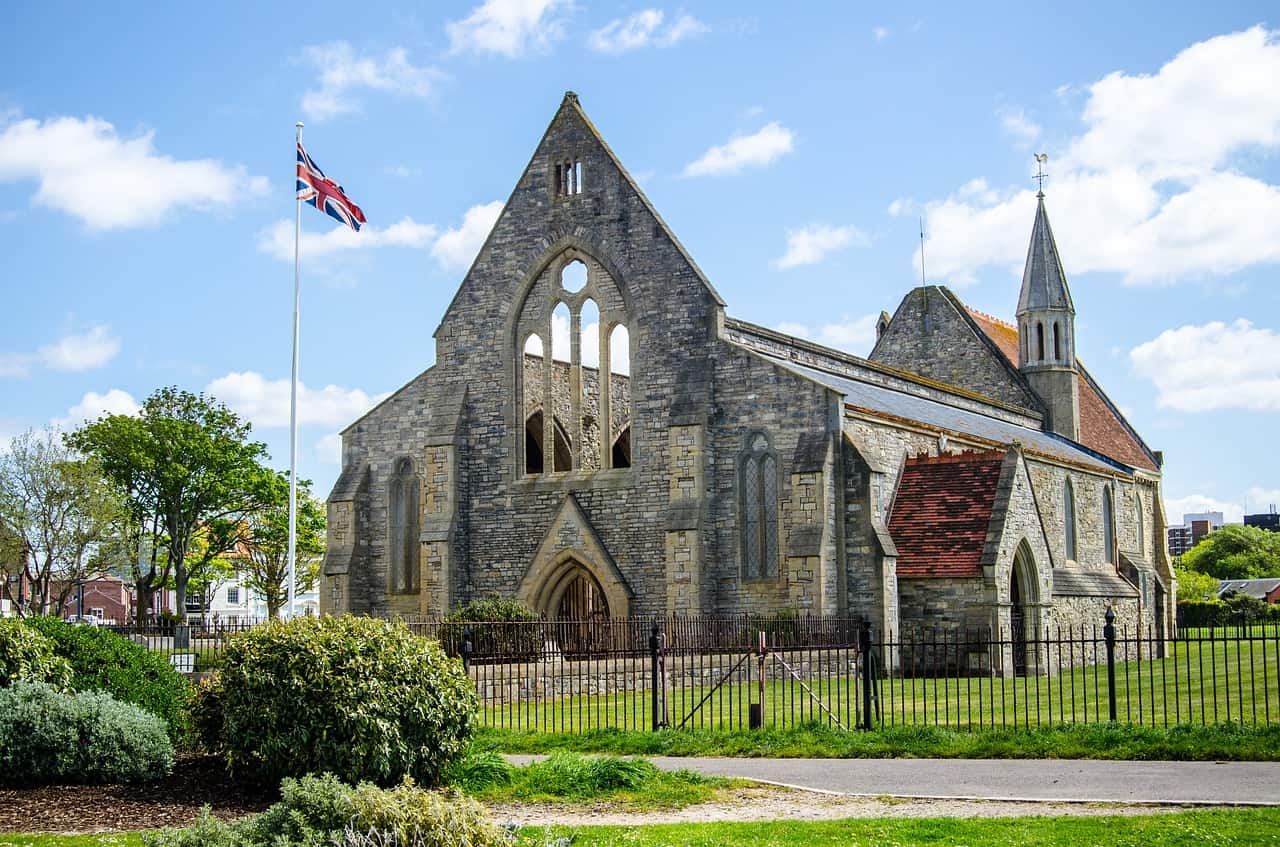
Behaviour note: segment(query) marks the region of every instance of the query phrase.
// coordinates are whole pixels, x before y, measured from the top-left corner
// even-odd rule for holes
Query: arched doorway
[[[565,656],[571,658],[585,658],[607,649],[612,643],[608,600],[602,587],[592,572],[577,560],[570,560],[544,594],[545,605],[541,610],[552,626],[556,645]]]
[[[1026,676],[1028,669],[1028,656],[1033,644],[1037,627],[1029,609],[1034,610],[1037,599],[1034,560],[1025,540],[1016,551],[1009,578],[1009,610],[1011,666],[1014,676]]]

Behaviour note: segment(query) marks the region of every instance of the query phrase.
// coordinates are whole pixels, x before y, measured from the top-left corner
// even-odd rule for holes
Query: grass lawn
[[[598,845],[634,845],[638,847],[734,847],[853,847],[857,845],[1063,845],[1069,847],[1100,844],[1157,847],[1164,845],[1280,845],[1280,810],[1216,810],[1142,816],[991,818],[961,819],[939,818],[805,822],[673,824],[638,827],[528,827],[521,833],[520,845],[538,847],[564,836],[572,837],[575,847]],[[139,835],[80,836],[0,835],[0,847],[141,847]]]
[[[1167,657],[1153,660],[1139,654],[1138,645],[1121,640],[1116,647],[1117,720],[1162,727],[1183,723],[1213,724],[1229,720],[1252,725],[1280,723],[1280,628],[1253,629],[1243,641],[1239,630],[1217,629],[1209,636],[1174,642]],[[888,726],[925,724],[969,729],[1061,723],[1096,723],[1110,720],[1106,664],[1070,667],[1082,657],[1079,646],[1050,644],[1028,658],[1029,675],[1015,678],[985,676],[920,678],[895,672],[877,682],[876,724]],[[651,729],[652,700],[649,690],[539,698],[536,686],[537,671],[527,665],[477,667],[481,691],[510,689],[515,678],[522,697],[518,702],[483,707],[481,721],[486,727],[549,732],[572,732],[598,728]],[[737,668],[731,682],[718,687],[691,685],[666,689],[664,709],[669,725],[695,729],[738,728],[748,725],[748,705],[760,698],[754,658],[736,666],[737,655],[686,661],[679,678],[718,678]],[[817,719],[852,729],[859,721],[861,690],[856,676],[804,677],[806,689],[777,663],[766,664],[764,726],[777,728]],[[590,693],[616,672],[605,663],[567,663],[568,672],[578,671],[573,687]],[[1036,671],[1062,665],[1066,672],[1049,676]]]
[[[526,828],[520,843],[527,845],[543,845],[560,836],[574,836],[573,847],[596,845],[634,845],[638,847],[720,847],[724,845],[749,845],[755,847],[839,847],[894,845],[1060,845],[1076,847],[1087,845],[1136,845],[1140,847],[1160,847],[1164,845],[1259,845],[1280,843],[1280,811],[1269,810],[1204,811],[1148,816],[1113,816],[1090,818],[1054,818],[849,820],[828,822],[716,823],[624,827]]]
[[[477,749],[511,753],[546,753],[560,750],[631,755],[844,758],[1067,758],[1071,759],[1280,761],[1280,725],[1249,727],[1232,724],[1209,726],[1180,725],[1169,729],[1116,724],[1058,725],[1027,729],[996,729],[961,731],[932,726],[896,727],[866,732],[842,732],[819,722],[783,729],[716,731],[709,730],[648,732],[605,729],[579,733],[518,732],[488,729],[480,731],[474,743]]]

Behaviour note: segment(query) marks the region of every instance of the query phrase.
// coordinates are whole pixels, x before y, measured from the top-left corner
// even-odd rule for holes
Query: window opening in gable
[[[625,324],[616,324],[608,335],[609,372],[608,376],[610,433],[617,433],[612,442],[610,451],[611,467],[618,468],[631,467],[632,460],[630,362],[630,345],[629,330]]]
[[[560,279],[561,287],[570,294],[576,294],[586,286],[588,279],[588,271],[586,265],[581,261],[576,259],[567,263],[560,272]]]
[[[583,170],[581,161],[576,159],[567,159],[556,163],[554,168],[555,172],[555,183],[557,196],[562,197],[574,196],[582,193],[583,177]]]
[[[594,300],[587,298],[579,308],[578,324],[580,328],[578,346],[580,367],[576,369],[580,379],[580,419],[581,431],[580,442],[582,446],[579,467],[585,470],[599,470],[603,465],[602,415],[602,396],[600,362],[601,334],[600,312]]]
[[[567,304],[559,302],[552,313],[551,337],[551,378],[550,413],[555,422],[573,419],[572,410],[575,398],[573,393],[575,388],[571,380],[572,354],[572,337],[573,319]],[[573,470],[572,460],[564,461],[557,449],[550,471],[556,472]]]
[[[746,447],[739,460],[739,509],[742,573],[743,579],[762,579],[776,577],[778,573],[778,464],[768,438],[763,432],[755,432],[748,436]]]
[[[544,346],[542,337],[536,333],[528,336],[524,344],[522,360],[523,416],[525,423],[525,473],[530,474],[542,473],[544,468],[542,419],[541,412],[543,385],[545,370]]]

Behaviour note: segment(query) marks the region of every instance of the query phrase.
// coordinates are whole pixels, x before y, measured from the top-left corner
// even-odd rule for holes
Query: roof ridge
[[[1001,450],[991,450],[989,451],[964,451],[957,453],[943,453],[936,455],[924,453],[908,457],[906,463],[919,465],[958,464],[971,464],[1001,462],[1005,459],[1007,451]]]
[[[972,307],[967,304],[963,304],[965,309],[975,316],[982,317],[1008,329],[1017,330],[1017,326],[1014,324]]]

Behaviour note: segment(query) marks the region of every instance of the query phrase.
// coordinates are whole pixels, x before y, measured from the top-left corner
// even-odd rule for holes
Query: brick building
[[[1166,630],[1176,591],[1166,551],[1159,454],[1150,450],[1075,356],[1074,309],[1042,196],[1035,214],[1015,325],[975,312],[944,286],[918,287],[880,321],[875,349],[865,360],[727,316],[724,301],[601,138],[571,92],[563,102],[436,330],[437,363],[343,431],[343,470],[328,500],[329,534],[320,593],[323,612],[439,613],[477,596],[512,595],[550,616],[797,611],[865,617],[882,633],[917,627],[989,627],[1035,634],[1059,625],[1096,624],[1109,604],[1123,623]]]

